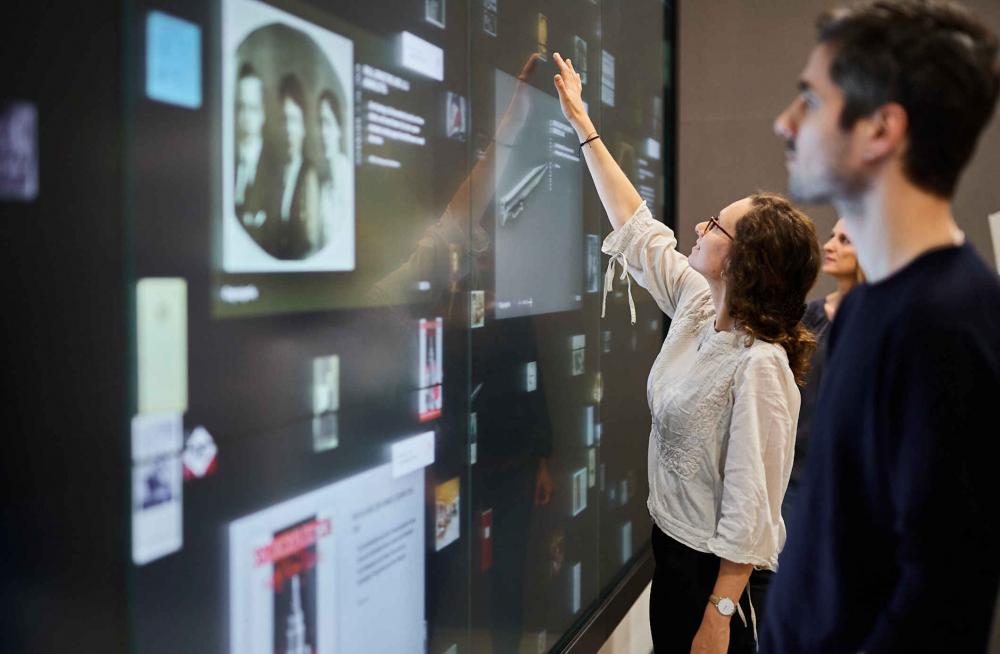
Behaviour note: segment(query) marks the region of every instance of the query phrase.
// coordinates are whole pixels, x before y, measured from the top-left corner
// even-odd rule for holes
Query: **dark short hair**
[[[246,78],[255,78],[260,79],[260,76],[252,65],[248,63],[243,63],[240,68],[238,73],[237,82],[241,81]]]
[[[305,96],[303,86],[296,75],[290,73],[282,76],[279,86],[279,94],[282,101],[287,98],[292,99],[305,112]]]
[[[972,13],[958,3],[941,0],[869,0],[857,5],[834,9],[822,15],[817,22],[818,40],[835,49],[829,77],[844,91],[845,105],[839,122],[845,130],[889,101],[900,104],[907,112],[909,146],[904,159],[904,173],[917,187],[949,199],[954,193],[961,171],[971,158],[979,136],[992,115],[1000,86],[1000,69],[997,64],[998,37]]]

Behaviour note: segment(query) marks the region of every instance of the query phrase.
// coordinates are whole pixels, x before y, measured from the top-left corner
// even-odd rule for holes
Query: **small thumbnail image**
[[[439,385],[422,389],[418,392],[418,417],[421,422],[425,422],[439,417],[442,413],[443,401],[442,386]]]
[[[337,413],[326,413],[312,418],[312,431],[313,451],[317,453],[334,449],[339,445],[339,418]]]
[[[492,508],[481,509],[478,515],[478,530],[480,542],[480,571],[484,572],[488,570],[492,567],[493,538],[492,523]]]
[[[179,550],[183,545],[182,461],[179,455],[167,454],[162,456],[134,463],[132,470],[132,559],[138,565],[143,565]]]
[[[532,361],[525,364],[525,388],[526,392],[534,392],[537,388],[537,362]]]
[[[594,444],[594,406],[588,405],[583,408],[583,429],[584,443],[586,447],[592,447]]]
[[[484,326],[485,322],[485,292],[482,290],[471,290],[470,309],[471,328],[479,328]]]
[[[588,472],[587,468],[581,468],[573,473],[572,482],[572,499],[573,503],[572,510],[572,515],[575,516],[579,514],[587,508],[588,476]]]
[[[319,416],[332,412],[336,412],[339,408],[339,355],[319,357],[313,359],[313,416]]]
[[[585,353],[586,337],[582,334],[577,334],[570,337],[571,361],[571,374],[575,376],[582,375],[585,371]]]
[[[602,67],[601,94],[602,102],[607,105],[613,107],[615,106],[615,57],[610,53],[602,49]]]
[[[574,52],[573,65],[575,69],[580,76],[583,84],[587,84],[587,42],[579,36],[574,36]]]
[[[596,485],[597,477],[596,452],[596,448],[590,448],[588,451],[588,487],[592,488]]]
[[[446,19],[445,15],[446,5],[446,0],[425,0],[425,20],[430,23],[442,28],[446,28]]]
[[[571,609],[574,614],[578,613],[581,609],[582,581],[582,564],[579,562],[572,564],[571,585]]]
[[[595,293],[599,291],[600,283],[600,258],[601,246],[599,236],[594,234],[587,234],[586,261],[586,288],[588,293]]]
[[[462,141],[466,141],[468,133],[468,105],[465,97],[449,91],[446,95],[445,127],[446,135],[450,138]]]
[[[456,243],[448,243],[449,257],[449,279],[451,287],[450,291],[454,294],[461,276],[461,246]]]
[[[133,477],[133,494],[134,506],[136,510],[143,511],[166,504],[179,501],[181,474],[180,476],[179,457],[168,455],[144,462],[135,465]]]
[[[548,559],[548,571],[550,579],[558,576],[562,569],[565,561],[566,545],[565,529],[556,526],[548,535],[547,541]]]
[[[495,37],[497,36],[497,0],[483,0],[483,31],[488,34]]]
[[[436,502],[435,551],[439,551],[457,540],[460,534],[460,518],[459,514],[460,500],[460,479],[457,477],[436,486]]]
[[[622,525],[621,534],[621,544],[622,556],[621,561],[624,565],[632,556],[632,521],[627,521]]]
[[[548,28],[547,19],[544,14],[539,13],[537,17],[537,53],[544,59],[548,57]]]
[[[594,374],[591,392],[593,402],[597,404],[601,403],[603,396],[603,380],[602,373],[599,371]]]
[[[38,109],[33,103],[20,101],[0,103],[0,200],[9,201],[32,201],[38,197],[39,184]]]
[[[601,335],[602,343],[602,353],[610,353],[612,349],[612,332],[609,330],[604,330]]]
[[[419,323],[420,329],[419,354],[420,355],[419,386],[424,387],[443,383],[443,364],[442,360],[443,348],[443,317],[432,320],[420,319]]]
[[[620,482],[619,489],[619,498],[622,505],[627,504],[635,494],[637,490],[637,479],[635,471],[630,469],[625,476]]]

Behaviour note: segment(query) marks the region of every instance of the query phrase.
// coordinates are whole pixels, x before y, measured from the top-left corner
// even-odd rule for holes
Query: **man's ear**
[[[908,130],[908,116],[905,109],[899,103],[891,102],[881,106],[863,120],[864,137],[865,141],[862,152],[863,160],[867,163],[874,163],[902,150],[905,146]]]

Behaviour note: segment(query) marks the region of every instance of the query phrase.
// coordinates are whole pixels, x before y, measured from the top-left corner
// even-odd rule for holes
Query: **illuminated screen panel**
[[[424,510],[422,469],[394,479],[391,465],[385,465],[261,510],[230,523],[228,528],[230,653],[267,654],[278,652],[409,651],[424,639]],[[385,615],[393,615],[393,629],[379,629]]]
[[[527,125],[519,135],[516,144],[498,144],[512,149],[505,170],[498,169],[496,181],[496,274],[495,279],[497,319],[578,309],[582,306],[583,271],[581,246],[583,217],[581,160],[575,133],[562,114],[558,99],[543,91],[529,87],[519,91],[526,97],[517,99],[527,105]],[[518,80],[502,71],[496,71],[495,112],[499,129],[505,110],[518,91]]]
[[[567,0],[537,4],[526,0],[260,1],[131,0],[129,4],[127,199],[135,290],[134,415],[131,423],[132,647],[140,652],[404,652],[444,654],[559,650],[649,541],[644,462],[649,425],[644,382],[662,335],[662,316],[639,290],[637,325],[631,326],[623,285],[610,288],[602,322],[602,241],[610,228],[553,88],[553,51],[572,57],[584,80],[584,98],[614,156],[658,216],[663,208],[664,122],[659,24],[665,7],[655,0]],[[622,36],[639,20],[643,39]]]
[[[455,119],[455,98],[447,108],[437,89],[443,78],[444,48],[404,29],[390,33],[373,33],[341,20],[335,13],[289,5],[288,11],[254,0],[224,0],[221,9],[221,93],[218,118],[221,142],[214,241],[214,312],[221,317],[422,301],[445,282],[441,279],[386,280],[407,257],[421,230],[440,216],[430,193],[436,146],[450,110],[452,134],[463,127]],[[404,237],[386,245],[381,236],[389,231]]]

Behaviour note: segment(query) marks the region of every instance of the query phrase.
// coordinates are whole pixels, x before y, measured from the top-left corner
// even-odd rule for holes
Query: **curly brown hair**
[[[751,196],[751,208],[738,220],[732,245],[724,273],[726,285],[728,311],[737,325],[748,333],[747,347],[757,339],[781,345],[787,354],[797,384],[804,385],[810,360],[816,346],[816,337],[800,322],[805,310],[806,295],[815,283],[820,267],[820,250],[813,221],[778,194],[758,192]]]

